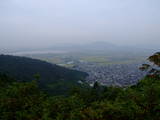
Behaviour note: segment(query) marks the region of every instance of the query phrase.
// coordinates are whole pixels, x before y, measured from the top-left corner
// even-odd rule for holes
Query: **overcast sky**
[[[0,0],[0,49],[4,48],[27,47],[45,47],[54,45],[58,43],[83,43],[95,41],[105,41],[125,45],[140,45],[151,44],[160,45],[160,0]]]

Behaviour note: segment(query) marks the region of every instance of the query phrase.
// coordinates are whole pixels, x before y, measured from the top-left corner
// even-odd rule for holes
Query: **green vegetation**
[[[38,84],[39,74],[35,75],[36,80],[29,82],[17,82],[13,78],[8,76],[5,74],[0,74],[0,120],[159,120],[160,116],[160,75],[156,72],[148,75],[136,85],[125,87],[127,88],[113,87],[102,87],[96,82],[93,87],[78,87],[76,86],[72,88],[68,96],[54,95],[49,95],[40,90]],[[152,62],[157,66],[158,71],[160,60],[158,56],[158,65],[157,60]],[[51,87],[56,85],[52,84]]]
[[[137,85],[126,88],[110,87],[100,87],[96,82],[93,88],[80,88],[76,87],[72,89],[69,96],[66,97],[62,96],[49,96],[40,91],[37,85],[36,81],[28,82],[11,82],[12,80],[5,75],[0,75],[0,80],[1,84],[0,89],[0,119],[5,120],[145,120],[158,120],[160,116],[160,77],[154,77],[156,78],[147,77],[139,82]]]
[[[84,79],[87,75],[86,73],[78,71],[72,70],[62,67],[42,61],[28,58],[24,57],[20,57],[5,55],[0,55],[0,73],[4,73],[9,75],[10,76],[14,77],[17,81],[29,82],[35,79],[37,79],[39,85],[41,89],[45,90],[45,91],[53,94],[54,93],[58,94],[62,93],[67,94],[67,93],[72,86],[79,86],[78,82],[79,80],[84,81]],[[34,75],[36,74],[39,74],[38,78]],[[49,85],[54,84],[53,88]],[[58,85],[58,90],[57,88]]]
[[[147,64],[143,64],[142,67],[140,67],[141,70],[149,72],[148,73],[148,75],[152,76],[156,75],[160,75],[160,68],[159,70],[160,66],[160,52],[158,52],[156,53],[148,58],[148,59],[152,64],[153,62],[153,65]]]
[[[105,66],[103,65],[118,64],[127,64],[141,62],[145,60],[146,59],[146,55],[141,54],[140,56],[138,53],[138,55],[126,53],[127,54],[113,53],[114,54],[110,53],[111,54],[104,52],[96,52],[90,51],[86,51],[84,52],[73,52],[62,54],[36,54],[29,56],[28,54],[28,57],[30,57],[46,61],[52,63],[60,65],[68,68],[72,68],[72,67],[77,64],[74,63],[70,65],[67,64],[67,62],[74,61],[82,61],[92,63],[96,63],[96,65]]]
[[[131,57],[133,56],[125,56],[121,55],[123,56],[117,56],[119,57],[112,55],[114,56],[104,55],[91,55],[85,56],[86,55],[82,56],[79,58],[77,58],[86,62],[97,63],[98,65],[102,65],[117,64],[124,64],[135,63],[140,61],[144,61],[145,58],[143,57],[139,57],[135,56]]]
[[[85,56],[87,57],[82,57],[81,60],[88,62],[102,63],[108,63],[108,62],[107,58],[100,56],[87,56],[89,57]]]

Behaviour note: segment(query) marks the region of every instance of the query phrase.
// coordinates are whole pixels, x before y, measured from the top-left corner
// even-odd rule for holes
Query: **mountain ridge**
[[[87,73],[82,72],[68,69],[54,64],[48,63],[44,61],[34,59],[25,57],[21,57],[6,55],[0,55],[0,72],[2,73],[6,73],[21,82],[26,82],[34,80],[34,75],[39,75],[39,79],[38,81],[41,87],[46,89],[50,91],[55,91],[55,89],[50,87],[48,89],[48,86],[52,84],[55,86],[55,85],[60,83],[65,83],[64,85],[60,84],[63,89],[69,84],[72,85],[72,84],[77,85],[79,80],[83,81],[87,75]],[[65,85],[66,84],[66,86]]]

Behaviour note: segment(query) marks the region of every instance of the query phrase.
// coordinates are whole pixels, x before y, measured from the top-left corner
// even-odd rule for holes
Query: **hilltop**
[[[57,93],[57,87],[59,92],[61,91],[62,93],[71,86],[76,85],[78,85],[78,81],[84,81],[84,79],[87,75],[86,73],[74,70],[72,70],[49,63],[40,60],[28,58],[26,57],[21,57],[6,55],[0,55],[0,73],[6,73],[14,78],[18,81],[23,82],[29,82],[33,80],[38,79],[38,82],[41,88],[48,90],[46,91],[50,91],[53,93]]]

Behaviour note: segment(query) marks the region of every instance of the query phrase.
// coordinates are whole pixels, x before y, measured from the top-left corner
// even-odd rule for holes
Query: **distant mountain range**
[[[94,42],[86,44],[67,44],[59,46],[54,46],[47,49],[48,50],[58,50],[56,51],[60,50],[70,53],[79,53],[96,54],[103,54],[113,56],[120,55],[129,56],[127,55],[143,56],[147,57],[148,56],[151,54],[155,53],[157,50],[158,49],[147,48],[141,47],[137,45],[138,46],[124,46],[118,45],[103,41],[98,41],[100,42]]]
[[[39,75],[40,77],[38,81],[41,88],[42,88],[51,93],[63,93],[72,86],[74,85],[78,85],[79,84],[78,81],[83,81],[84,79],[87,75],[88,74],[83,72],[72,70],[58,66],[54,64],[52,64],[42,61],[34,59],[24,57],[20,57],[7,55],[0,55],[0,73],[6,73],[11,76],[15,78],[17,80],[22,82],[23,81],[31,81],[37,78],[34,78],[35,74],[36,76]]]
[[[110,55],[117,54],[124,54],[128,55],[132,54],[148,56],[151,54],[152,54],[159,50],[158,49],[153,47],[142,46],[136,45],[138,46],[124,46],[118,45],[104,41],[96,41],[98,42],[93,42],[84,44],[72,43],[68,43],[64,44],[54,45],[51,47],[40,49],[31,49],[19,50],[11,52],[7,52],[10,54],[16,55],[33,54],[45,54],[49,53],[54,54],[54,53],[58,54],[73,53],[79,52],[84,53],[105,53]]]

